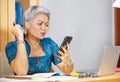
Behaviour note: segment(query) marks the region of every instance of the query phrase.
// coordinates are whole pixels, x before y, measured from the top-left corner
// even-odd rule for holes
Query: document
[[[9,75],[5,77],[9,79],[22,80],[29,80],[42,81],[52,81],[61,80],[59,81],[64,80],[71,80],[76,79],[79,77],[67,76],[61,73],[55,72],[51,73],[38,73],[31,75],[20,76],[16,75]]]
[[[17,79],[30,79],[41,78],[39,79],[44,78],[48,78],[52,76],[59,76],[64,75],[62,73],[54,72],[52,73],[38,73],[31,75],[19,76],[21,75],[7,75],[6,78]]]

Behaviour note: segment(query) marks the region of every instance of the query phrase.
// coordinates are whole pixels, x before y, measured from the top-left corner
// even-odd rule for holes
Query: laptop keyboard
[[[90,77],[97,77],[97,75],[98,77],[97,72],[83,72],[82,74],[81,72],[79,78]]]

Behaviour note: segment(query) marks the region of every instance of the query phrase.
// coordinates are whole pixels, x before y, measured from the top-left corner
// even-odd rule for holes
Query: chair
[[[5,54],[6,53],[1,53],[0,51],[0,77],[4,77],[6,75],[13,75],[14,74],[11,69],[10,64],[9,66],[8,60]]]

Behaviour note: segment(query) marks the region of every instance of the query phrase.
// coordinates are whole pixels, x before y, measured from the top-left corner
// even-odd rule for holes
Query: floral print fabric
[[[58,45],[51,39],[49,38],[45,38],[41,40],[40,41],[40,45],[42,48],[45,54],[44,56],[30,57],[29,58],[30,50],[31,52],[30,46],[26,40],[25,41],[26,50],[28,57],[29,67],[28,71],[28,75],[36,73],[44,73],[49,72],[51,71],[51,67],[52,61],[54,65],[55,63],[55,65],[60,63],[61,62],[62,62],[61,58],[59,58],[56,54],[56,53],[59,49]],[[8,43],[5,49],[6,53],[6,55],[8,59],[9,64],[15,59],[17,51],[17,42],[15,41],[11,41],[13,42]]]

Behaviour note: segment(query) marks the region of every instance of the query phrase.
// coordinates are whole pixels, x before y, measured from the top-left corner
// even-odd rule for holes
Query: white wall
[[[110,0],[40,0],[41,5],[45,6],[46,7],[50,10],[51,13],[50,30],[47,36],[49,36],[53,38],[60,46],[60,44],[62,41],[64,36],[68,35],[72,35],[73,36],[73,40],[71,44],[71,51],[70,55],[75,65],[74,70],[75,71],[81,71],[88,70],[97,69],[100,63],[103,51],[103,46],[107,44],[113,44],[113,37],[112,18],[112,1]]]

